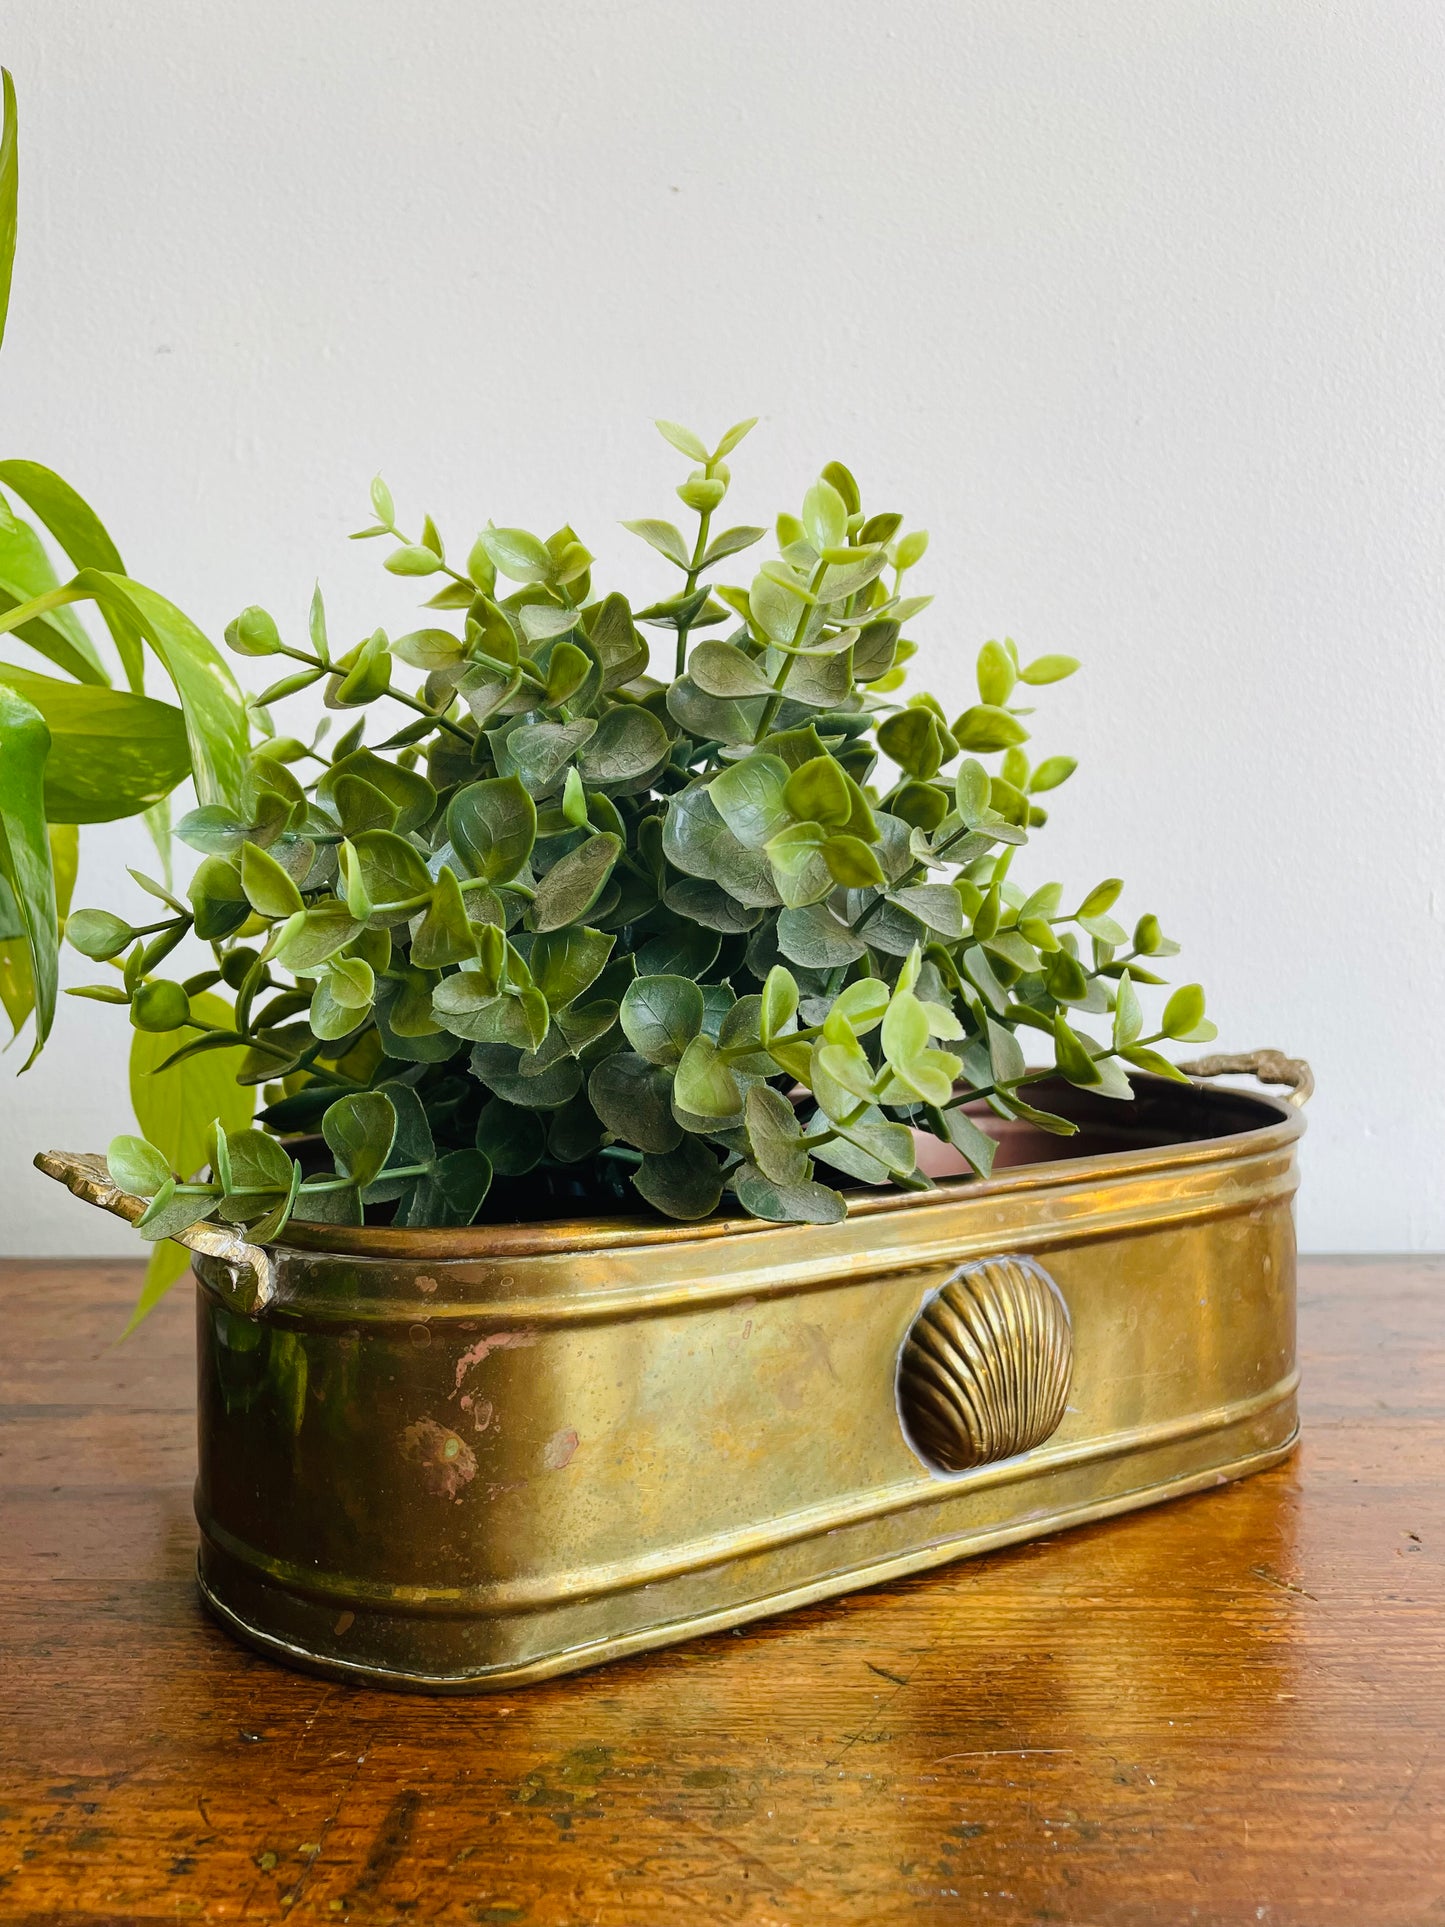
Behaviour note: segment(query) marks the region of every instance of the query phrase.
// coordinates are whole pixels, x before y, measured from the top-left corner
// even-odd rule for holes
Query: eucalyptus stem
[[[762,742],[771,729],[781,706],[786,685],[798,652],[795,647],[787,652],[772,695],[767,700],[756,732],[752,740],[755,746]],[[809,585],[809,596],[814,599],[821,585],[828,565],[820,561],[812,575]],[[811,609],[817,605],[811,600],[805,604],[794,638],[806,629]]]
[[[694,592],[705,552],[713,508],[707,507],[699,511],[699,526],[691,563],[687,574],[684,596],[689,596]],[[687,640],[692,624],[690,620],[678,624],[675,664],[675,676],[679,678],[685,673]]]
[[[444,729],[471,746],[472,738],[467,732],[419,700],[398,689],[389,682],[386,690],[378,692],[378,697],[388,697],[428,719],[436,728]],[[337,673],[335,664],[326,661],[318,655],[282,644],[279,653],[331,674]]]

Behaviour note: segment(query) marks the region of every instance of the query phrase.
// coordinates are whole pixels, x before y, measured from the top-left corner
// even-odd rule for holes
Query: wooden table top
[[[433,1700],[338,1685],[281,1670],[235,1645],[202,1614],[193,1589],[191,1309],[183,1288],[120,1350],[112,1347],[138,1282],[135,1266],[95,1263],[0,1265],[0,1922],[346,1921],[545,1927],[928,1922],[1268,1923],[1270,1927],[1424,1927],[1445,1917],[1445,1260],[1311,1261],[1300,1281],[1305,1442],[1287,1465],[1238,1484],[659,1654],[495,1698]]]

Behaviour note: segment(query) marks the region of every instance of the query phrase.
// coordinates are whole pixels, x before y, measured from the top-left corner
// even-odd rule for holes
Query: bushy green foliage
[[[178,1034],[170,1064],[240,1049],[239,1080],[266,1088],[260,1128],[211,1133],[208,1177],[178,1171],[144,1139],[117,1139],[110,1156],[116,1180],[151,1199],[145,1235],[161,1239],[211,1214],[274,1238],[289,1217],[356,1224],[376,1204],[407,1226],[462,1224],[514,1197],[704,1217],[727,1195],[759,1218],[829,1222],[845,1213],[839,1183],[918,1185],[914,1130],[930,1131],[987,1174],[995,1148],[968,1105],[1067,1134],[1071,1123],[1034,1106],[1022,1034],[1035,1033],[1065,1079],[1126,1101],[1129,1065],[1170,1075],[1157,1044],[1212,1035],[1196,985],[1175,992],[1148,1033],[1138,992],[1174,947],[1148,914],[1128,933],[1112,914],[1122,886],[1111,878],[1073,900],[1053,881],[1025,888],[1012,869],[1073,759],[1030,760],[1029,697],[1078,665],[988,641],[976,660],[977,700],[952,719],[932,696],[903,694],[908,626],[928,604],[906,582],[928,545],[893,513],[866,513],[851,472],[832,462],[776,527],[777,551],[742,588],[717,580],[720,565],[764,539],[761,527],[714,529],[746,421],[709,448],[686,428],[658,424],[692,468],[676,492],[697,521],[690,539],[666,519],[627,524],[677,570],[677,592],[642,609],[592,583],[592,557],[569,526],[548,537],[489,524],[457,567],[429,516],[413,538],[378,479],[364,537],[388,541],[385,567],[433,586],[428,626],[332,652],[319,592],[302,642],[250,607],[226,631],[238,655],[282,659],[288,670],[250,705],[257,736],[238,803],[203,803],[177,829],[202,856],[184,902],[152,884],[168,913],[139,931],[104,910],[73,915],[69,940],[122,975],[81,993],[125,1003],[141,1031]],[[275,734],[271,706],[314,685],[352,721],[335,743]],[[181,983],[159,974],[169,952],[191,933],[212,946],[214,965]],[[305,1175],[277,1136],[320,1131],[334,1169]],[[218,988],[235,993],[228,1020],[204,1014],[199,999]],[[671,681],[651,674],[649,630],[673,658]]]

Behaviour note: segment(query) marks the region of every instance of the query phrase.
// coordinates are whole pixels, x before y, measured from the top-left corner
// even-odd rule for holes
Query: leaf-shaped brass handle
[[[264,1249],[250,1244],[225,1227],[201,1222],[177,1234],[174,1241],[218,1261],[219,1283],[226,1300],[236,1310],[250,1315],[270,1303],[275,1293],[270,1259]],[[98,1154],[76,1154],[53,1151],[36,1154],[35,1167],[65,1185],[76,1196],[135,1225],[147,1208],[147,1201],[123,1190],[110,1179],[105,1158]]]
[[[1305,1060],[1289,1058],[1278,1050],[1264,1049],[1245,1053],[1213,1055],[1179,1064],[1178,1068],[1188,1075],[1203,1078],[1235,1074],[1252,1074],[1260,1083],[1284,1086],[1289,1090],[1288,1102],[1296,1108],[1303,1108],[1313,1093],[1315,1085],[1312,1070]]]

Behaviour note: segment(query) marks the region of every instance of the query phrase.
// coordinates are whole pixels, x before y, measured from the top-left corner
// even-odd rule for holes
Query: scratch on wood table
[[[0,1265],[0,1922],[5,1927],[100,1927],[182,1921],[436,1923],[438,1927],[903,1927],[904,1923],[1153,1927],[1445,1927],[1445,1260],[1310,1261],[1301,1276],[1304,1445],[1287,1465],[1242,1483],[652,1656],[494,1698],[442,1701],[337,1685],[286,1672],[236,1646],[203,1615],[192,1588],[194,1431],[191,1313],[182,1287],[118,1350],[140,1269],[104,1263]]]

